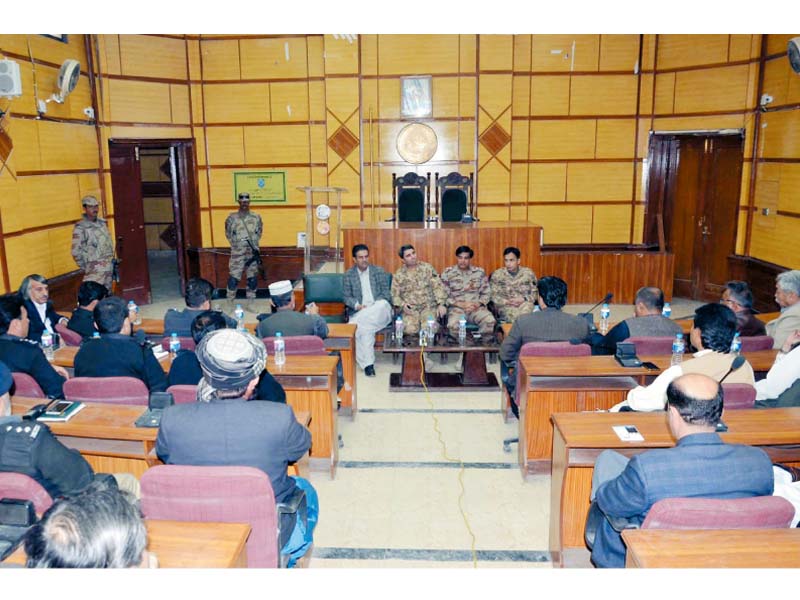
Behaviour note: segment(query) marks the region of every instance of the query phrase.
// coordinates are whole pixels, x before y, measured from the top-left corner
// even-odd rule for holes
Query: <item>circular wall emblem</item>
[[[396,145],[398,152],[403,159],[412,164],[421,164],[430,160],[436,152],[438,145],[438,140],[435,131],[429,126],[423,123],[415,122],[404,127],[399,133],[397,137]]]
[[[316,207],[316,217],[321,220],[325,221],[329,219],[331,212],[331,210],[329,206],[325,204],[321,204]]]
[[[330,229],[330,224],[326,221],[319,221],[316,226],[317,232],[322,235],[326,235],[329,233]]]

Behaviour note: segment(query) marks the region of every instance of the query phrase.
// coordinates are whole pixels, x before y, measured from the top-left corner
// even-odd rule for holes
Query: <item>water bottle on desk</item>
[[[610,309],[608,304],[604,303],[601,308],[600,314],[601,318],[600,323],[600,332],[605,335],[608,332],[609,326]]]
[[[244,311],[241,304],[237,304],[234,312],[234,316],[236,320],[237,324],[237,331],[245,331],[244,320]]]
[[[423,347],[428,345],[428,336],[425,327],[420,326],[419,335],[419,343],[420,347]]]
[[[435,332],[435,321],[432,315],[427,318],[427,334],[429,343],[433,343]]]
[[[464,345],[467,335],[467,321],[465,315],[461,315],[459,320],[458,337],[460,345]]]
[[[128,303],[127,307],[132,320],[132,324],[136,325],[140,325],[142,322],[140,315],[139,307],[137,305],[132,299]]]
[[[541,310],[541,309],[537,302],[534,306],[533,312],[540,312]]]
[[[672,313],[670,304],[669,302],[665,302],[665,303],[662,310],[662,316],[666,318],[671,318],[671,313]]]
[[[741,340],[740,333],[736,332],[733,339],[730,350],[731,353],[736,355],[740,354],[742,346],[742,342]]]
[[[94,331],[92,335],[92,339],[100,339],[100,335],[99,331]]]
[[[169,349],[170,357],[174,359],[181,348],[181,344],[176,332],[172,332],[170,338],[169,345]]]
[[[683,354],[685,350],[685,345],[682,333],[677,333],[673,342],[672,349],[671,366],[677,365],[681,364]]]
[[[42,334],[41,339],[41,346],[46,357],[48,361],[54,361],[54,355],[53,338],[51,333],[45,330]]]
[[[398,315],[395,322],[394,327],[395,340],[398,345],[402,344],[404,332],[404,323],[402,317]]]
[[[281,366],[286,363],[285,346],[285,342],[281,332],[276,332],[274,342],[273,341],[274,349],[274,356],[276,366]]]

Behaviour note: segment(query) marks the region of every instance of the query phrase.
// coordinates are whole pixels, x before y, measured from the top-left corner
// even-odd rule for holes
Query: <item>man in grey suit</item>
[[[614,451],[606,451],[598,456],[593,473],[592,498],[602,513],[608,517],[624,518],[636,524],[641,524],[654,503],[664,498],[689,497],[728,499],[769,495],[773,493],[774,478],[771,460],[763,450],[743,445],[725,444],[715,430],[724,409],[722,388],[716,381],[705,375],[693,373],[676,378],[669,386],[667,392],[668,401],[667,418],[670,431],[677,441],[674,447],[647,451],[630,459]],[[626,550],[620,534],[604,518],[597,530],[592,550],[592,562],[599,567],[624,567]]]
[[[343,295],[350,323],[356,323],[356,360],[367,376],[375,376],[374,364],[375,356],[374,350],[375,333],[390,324],[392,319],[391,293],[388,275],[382,268],[369,264],[369,248],[364,244],[356,244],[351,251],[356,264],[345,272],[343,282]]]

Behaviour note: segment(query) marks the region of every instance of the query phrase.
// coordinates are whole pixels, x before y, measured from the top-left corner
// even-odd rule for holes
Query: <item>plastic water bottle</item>
[[[683,354],[685,350],[685,345],[682,333],[678,333],[675,337],[672,347],[672,351],[671,364],[672,366],[681,364]]]
[[[540,312],[541,310],[540,305],[539,307],[538,303],[534,305],[533,313],[534,312]]]
[[[130,300],[127,307],[130,314],[132,312],[135,314],[133,322],[134,325],[140,325],[142,322],[140,315],[139,307],[137,305],[133,300]]]
[[[244,311],[242,308],[241,304],[237,304],[235,309],[234,314],[237,324],[237,331],[245,331],[244,320]]]
[[[100,339],[100,335],[99,331],[94,331],[92,335],[92,339]]]
[[[41,339],[41,346],[46,357],[48,361],[54,361],[54,355],[53,338],[51,333],[45,330],[42,334]]]
[[[276,366],[283,366],[286,362],[285,347],[285,343],[281,332],[276,332],[274,342],[274,357]]]
[[[395,340],[398,345],[402,344],[404,332],[404,323],[402,317],[398,315],[394,324]]]
[[[435,321],[433,317],[429,316],[427,320],[427,330],[428,340],[432,343],[434,339],[435,330],[434,329],[435,325]]]
[[[423,347],[428,345],[428,338],[427,334],[426,329],[425,327],[420,327],[419,334],[419,344],[422,348]]]
[[[169,346],[169,350],[170,356],[174,359],[181,348],[181,344],[178,338],[177,333],[173,332],[170,337]]]
[[[465,343],[467,334],[467,321],[465,315],[461,315],[459,322],[458,334],[459,344],[462,345]]]
[[[671,318],[671,313],[672,313],[670,304],[669,302],[665,302],[665,303],[662,310],[662,316],[666,318]]]
[[[733,339],[730,350],[731,353],[736,355],[740,354],[742,345],[741,337],[739,332],[736,332]]]
[[[600,326],[600,332],[605,335],[608,331],[609,325],[610,309],[608,304],[604,303],[601,308],[600,315],[601,315]]]

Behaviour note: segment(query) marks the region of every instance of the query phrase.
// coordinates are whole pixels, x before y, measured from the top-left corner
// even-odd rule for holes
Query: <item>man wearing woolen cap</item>
[[[197,345],[196,354],[204,376],[198,386],[196,403],[174,405],[165,410],[157,436],[156,453],[165,464],[221,466],[250,466],[263,470],[270,478],[276,503],[286,502],[300,488],[306,492],[307,511],[301,506],[297,513],[281,515],[281,553],[301,556],[310,542],[318,508],[316,493],[306,479],[287,476],[287,467],[305,454],[311,443],[311,433],[297,421],[290,405],[271,402],[249,402],[266,362],[266,352],[263,343],[249,333],[222,328],[207,335]]]

